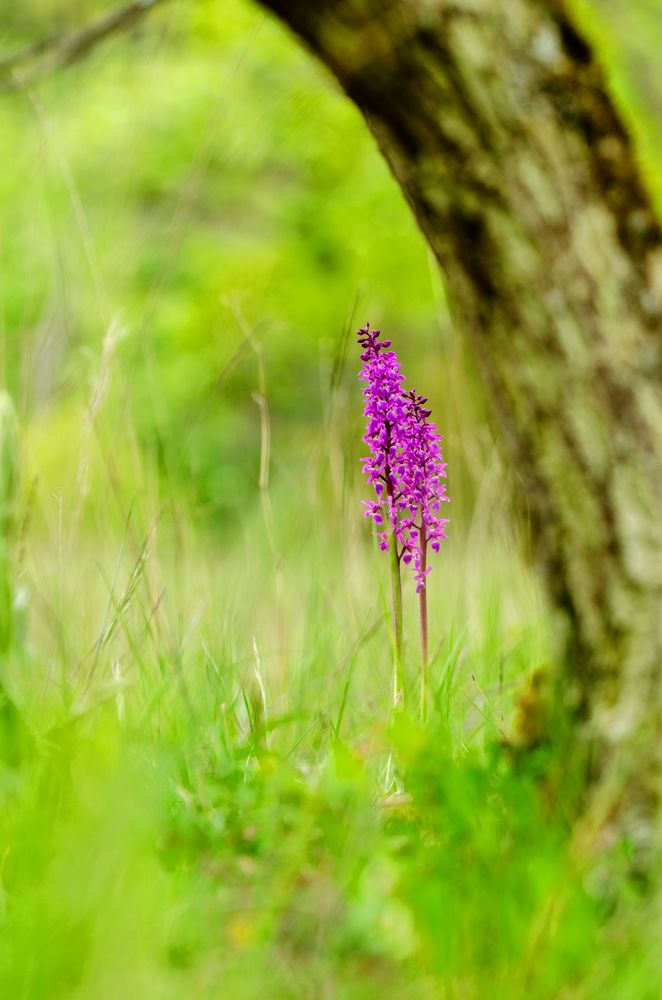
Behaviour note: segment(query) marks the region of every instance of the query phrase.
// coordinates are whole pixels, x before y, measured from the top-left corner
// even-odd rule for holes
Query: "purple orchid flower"
[[[390,349],[391,341],[380,339],[381,333],[367,325],[358,332],[362,366],[358,377],[364,382],[366,430],[362,440],[368,445],[369,453],[363,460],[363,471],[375,491],[375,499],[364,501],[365,516],[372,519],[382,551],[391,550],[395,652],[395,703],[402,701],[402,608],[401,563],[413,567],[419,596],[422,661],[421,690],[421,713],[425,718],[427,702],[428,629],[426,584],[430,568],[427,563],[428,546],[435,552],[439,551],[441,541],[446,538],[448,519],[441,516],[441,505],[449,500],[445,489],[446,467],[441,450],[441,437],[435,424],[430,421],[431,411],[426,405],[428,399],[412,390],[405,393],[402,387],[404,379],[396,352]]]
[[[380,340],[380,330],[372,330],[368,324],[357,333],[363,365],[358,377],[366,383],[363,393],[366,401],[364,411],[367,423],[363,439],[371,453],[363,459],[363,471],[375,489],[376,499],[363,502],[366,516],[371,518],[376,528],[381,550],[387,551],[391,532],[397,540],[398,558],[415,569],[418,592],[424,587],[430,568],[425,565],[425,545],[438,553],[441,540],[445,539],[448,519],[440,516],[441,504],[449,501],[445,489],[446,466],[441,453],[441,437],[435,424],[430,422],[431,410],[425,407],[428,399],[412,391],[405,393],[402,388],[403,378],[396,352],[390,349],[392,341]]]

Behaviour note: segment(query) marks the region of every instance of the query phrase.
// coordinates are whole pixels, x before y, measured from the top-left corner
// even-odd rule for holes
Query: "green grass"
[[[14,756],[2,767],[0,993],[8,997],[422,997],[654,997],[660,971],[658,951],[645,931],[646,901],[624,882],[614,897],[614,858],[607,873],[593,867],[572,846],[577,792],[571,770],[546,747],[515,755],[501,746],[503,731],[511,732],[514,693],[550,655],[549,623],[499,510],[500,482],[485,483],[483,501],[495,514],[489,529],[478,520],[448,544],[431,577],[434,710],[424,729],[412,713],[390,714],[390,652],[385,598],[387,567],[360,517],[356,482],[328,505],[329,440],[321,433],[318,451],[296,470],[297,491],[279,474],[270,493],[274,534],[270,543],[261,506],[255,502],[239,537],[220,539],[174,492],[160,496],[145,467],[140,495],[130,472],[95,495],[97,536],[71,503],[57,496],[32,513],[31,539],[15,570],[30,596],[32,627],[3,665],[3,677],[21,714],[2,717]],[[406,658],[410,692],[416,684],[415,604],[410,592],[406,610],[409,639]],[[396,763],[403,795],[386,794],[385,771],[390,755]]]
[[[535,671],[552,669],[560,637],[528,562],[529,540],[512,513],[511,479],[499,462],[475,375],[451,327],[443,289],[405,205],[357,115],[285,33],[242,0],[167,6],[145,31],[107,47],[82,66],[2,103],[0,183],[0,378],[17,402],[22,428],[20,516],[12,544],[13,641],[0,665],[0,997],[4,999],[316,998],[652,1000],[660,995],[659,904],[650,888],[628,877],[628,844],[591,859],[577,829],[581,763],[543,745],[524,753],[506,746],[517,727],[517,699]],[[406,711],[392,715],[387,565],[360,513],[360,399],[351,331],[368,318],[393,336],[411,380],[430,393],[449,464],[451,537],[435,563],[430,586],[433,709],[425,728],[418,723],[416,596],[406,588]],[[79,20],[83,4],[28,0],[0,17],[6,47],[57,26],[61,11]],[[644,116],[647,168],[653,178],[656,137]],[[619,82],[624,100],[637,108],[625,67]],[[617,27],[626,6],[600,3]],[[395,797],[385,775],[394,766],[402,792]]]

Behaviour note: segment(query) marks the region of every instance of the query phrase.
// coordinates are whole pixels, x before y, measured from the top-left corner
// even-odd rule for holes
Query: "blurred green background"
[[[362,121],[331,80],[279,25],[246,0],[172,0],[129,33],[105,43],[80,64],[31,85],[0,76],[0,381],[20,415],[22,484],[12,548],[15,619],[11,651],[0,664],[5,703],[0,712],[0,996],[23,997],[656,997],[660,971],[646,902],[627,886],[616,898],[603,888],[605,873],[577,868],[567,816],[551,811],[544,796],[569,778],[543,755],[514,768],[498,748],[522,684],[552,657],[557,632],[529,566],[526,521],[513,515],[512,471],[502,468],[472,365],[452,327],[442,282],[406,205]],[[406,716],[390,726],[386,571],[360,513],[361,403],[353,332],[368,319],[394,339],[410,382],[430,396],[450,467],[451,537],[435,566],[430,586],[435,710],[427,730]],[[656,196],[662,188],[661,13],[650,0],[577,3],[637,135],[644,169]],[[0,54],[79,25],[110,5],[99,0],[23,0],[0,8]],[[395,755],[411,802],[380,807],[384,769]],[[407,670],[412,691],[418,670],[414,632],[410,633]],[[410,627],[417,610],[407,594]]]
[[[80,64],[25,90],[6,73],[3,81],[19,90],[2,98],[0,326],[0,376],[33,429],[40,471],[73,469],[80,458],[79,424],[90,407],[107,451],[117,453],[133,442],[174,488],[181,489],[211,518],[227,526],[255,499],[260,442],[255,354],[245,334],[248,328],[260,343],[265,368],[275,461],[287,467],[310,446],[328,413],[329,393],[356,363],[347,353],[347,335],[368,319],[394,337],[410,380],[432,394],[454,476],[455,517],[466,518],[492,450],[480,394],[453,333],[441,281],[415,223],[360,117],[321,68],[268,16],[251,3],[172,0],[128,34],[107,42]],[[595,39],[640,142],[643,167],[657,194],[662,156],[661,104],[655,54],[662,39],[662,21],[652,0],[579,0],[578,13]],[[0,40],[4,52],[75,27],[112,6],[99,0],[26,0],[0,14]],[[356,394],[352,391],[334,421],[344,424],[344,452],[355,469]]]
[[[389,328],[413,373],[442,369],[440,345],[450,346],[450,325],[439,308],[440,286],[422,239],[357,113],[306,55],[254,5],[225,3],[173,3],[128,37],[112,41],[82,66],[48,81],[35,93],[5,98],[3,109],[4,149],[1,197],[3,240],[2,282],[3,374],[27,415],[49,436],[48,456],[57,467],[75,462],[76,433],[68,433],[89,401],[90,385],[100,368],[104,339],[112,327],[117,340],[104,410],[111,411],[121,445],[127,423],[164,474],[181,483],[215,519],[235,518],[254,499],[259,450],[255,360],[241,324],[256,332],[264,353],[275,453],[287,461],[309,445],[321,423],[332,369],[345,347],[342,336],[368,319]],[[22,7],[11,28],[47,33],[102,5],[50,4]]]

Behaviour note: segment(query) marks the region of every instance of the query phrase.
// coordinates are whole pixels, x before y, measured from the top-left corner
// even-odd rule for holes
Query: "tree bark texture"
[[[364,115],[445,274],[458,327],[469,338],[532,519],[535,551],[545,572],[552,599],[572,620],[574,685],[608,758],[628,781],[645,766],[635,758],[645,745],[648,775],[638,786],[654,791],[660,734],[662,645],[662,233],[639,172],[632,142],[589,43],[580,35],[562,0],[263,0],[320,56]]]

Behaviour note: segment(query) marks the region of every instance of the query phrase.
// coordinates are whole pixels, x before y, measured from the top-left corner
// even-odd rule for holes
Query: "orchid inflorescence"
[[[357,332],[363,366],[358,377],[364,382],[366,429],[363,439],[370,452],[363,460],[363,470],[375,491],[375,499],[364,501],[365,515],[373,521],[381,550],[390,551],[393,605],[394,673],[394,705],[399,706],[404,702],[403,645],[403,619],[401,563],[414,569],[420,609],[421,667],[421,717],[426,717],[428,696],[428,621],[427,606],[428,546],[437,553],[449,519],[441,517],[441,504],[448,501],[445,490],[446,467],[441,454],[441,436],[431,418],[426,397],[403,389],[404,378],[396,352],[390,349],[391,341],[380,339],[381,333],[367,325]]]
[[[398,560],[414,569],[419,594],[425,587],[428,573],[426,554],[427,544],[435,552],[439,551],[440,543],[446,536],[445,529],[449,519],[440,516],[441,504],[448,501],[445,490],[446,465],[441,455],[441,437],[434,423],[430,423],[431,410],[426,407],[427,399],[413,391],[405,392],[401,386],[404,380],[396,352],[391,350],[391,341],[380,339],[380,330],[371,330],[368,323],[358,334],[363,366],[358,377],[366,383],[363,393],[366,400],[364,412],[368,425],[363,439],[371,452],[363,461],[363,470],[375,490],[376,500],[364,501],[366,515],[375,525],[381,550],[387,551],[391,534],[396,540]]]

